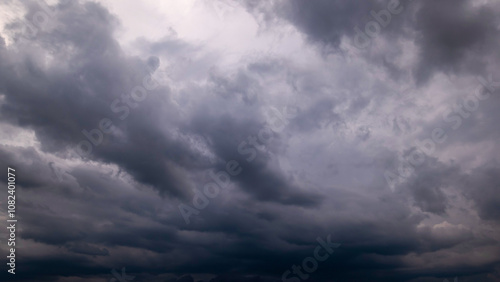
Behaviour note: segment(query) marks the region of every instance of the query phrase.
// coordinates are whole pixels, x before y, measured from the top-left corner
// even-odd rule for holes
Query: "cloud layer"
[[[193,281],[302,281],[301,274],[293,271],[283,280],[283,273],[299,265],[310,281],[441,281],[455,277],[462,281],[500,281],[500,215],[499,99],[499,3],[495,1],[280,1],[192,0],[182,4],[130,3],[135,9],[110,1],[61,1],[48,6],[32,1],[4,4],[10,16],[0,35],[0,163],[17,171],[18,244],[18,281],[110,281],[123,269],[137,281],[189,282]],[[310,274],[304,263],[326,237],[340,246]],[[7,193],[1,197],[1,219],[7,219]],[[359,47],[360,32],[364,33],[369,44]],[[136,37],[129,27],[139,26],[143,35]],[[7,244],[0,245],[1,253],[7,253]],[[2,280],[13,278],[3,271]]]

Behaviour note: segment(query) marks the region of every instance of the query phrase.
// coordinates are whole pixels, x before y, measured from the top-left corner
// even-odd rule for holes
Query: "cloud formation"
[[[124,267],[134,281],[205,282],[242,281],[282,281],[283,272],[301,264],[318,246],[316,239],[330,237],[341,246],[309,276],[308,281],[440,281],[455,276],[461,281],[500,281],[499,230],[500,217],[498,131],[500,86],[498,1],[454,1],[265,1],[197,0],[166,4],[83,1],[61,1],[47,6],[33,1],[2,4],[12,16],[0,35],[0,164],[17,169],[19,233],[18,243],[18,281],[108,281]],[[194,203],[208,184],[221,185],[211,176],[221,172],[231,175],[227,185],[202,210]],[[356,45],[356,38],[369,25],[380,28],[363,49]],[[0,218],[7,219],[6,192],[1,198]],[[188,223],[179,206],[195,208]],[[300,275],[292,272],[285,281],[301,281]],[[141,36],[135,36],[130,26],[141,29]],[[6,272],[0,274],[2,281],[12,279]],[[232,175],[229,166],[242,172]],[[7,252],[6,244],[0,245],[3,254]]]

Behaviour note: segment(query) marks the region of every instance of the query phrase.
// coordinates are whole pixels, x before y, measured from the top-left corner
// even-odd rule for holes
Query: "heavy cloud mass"
[[[177,1],[89,0],[0,1],[0,162],[4,172],[0,197],[0,249],[5,262],[0,281],[60,281],[265,282],[402,281],[417,282],[468,281],[500,281],[500,158],[498,123],[500,119],[500,2],[493,0],[381,0],[359,1],[323,0],[199,0]],[[15,232],[9,227],[15,217]]]

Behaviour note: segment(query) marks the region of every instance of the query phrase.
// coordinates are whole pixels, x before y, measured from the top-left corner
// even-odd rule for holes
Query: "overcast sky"
[[[7,167],[16,168],[17,249],[16,276],[7,273],[5,264],[0,276],[1,281],[113,281],[222,282],[445,281],[500,281],[500,33],[500,2],[495,0],[358,0],[166,0],[38,1],[0,0],[0,162],[5,176],[1,176],[0,222],[7,222]],[[0,252],[8,255],[7,229],[0,227]]]

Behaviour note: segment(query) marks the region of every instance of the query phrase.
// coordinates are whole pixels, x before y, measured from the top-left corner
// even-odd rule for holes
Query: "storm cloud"
[[[133,281],[205,282],[340,281],[440,281],[457,277],[459,281],[500,281],[500,218],[499,91],[500,4],[496,1],[418,1],[376,0],[372,1],[280,0],[266,1],[200,0],[159,2],[62,0],[58,1],[6,1],[0,4],[5,19],[0,21],[0,165],[16,169],[16,215],[18,220],[15,277],[5,270],[0,275],[3,281],[111,281],[125,274]],[[8,219],[7,189],[0,197],[0,219]],[[2,227],[0,251],[8,255],[8,230]],[[7,187],[7,177],[1,177],[2,186]],[[367,44],[358,45],[363,35]]]

